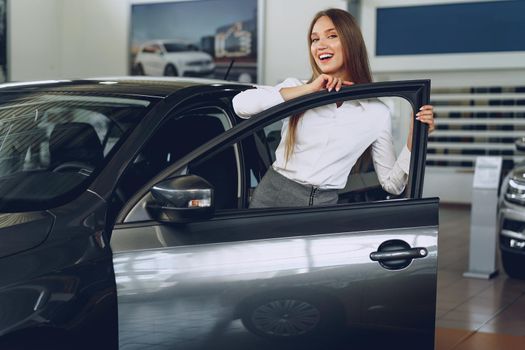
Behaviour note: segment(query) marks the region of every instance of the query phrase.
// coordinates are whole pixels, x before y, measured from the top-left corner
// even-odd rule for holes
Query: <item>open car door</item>
[[[234,127],[177,161],[145,186],[135,197],[114,227],[111,242],[118,293],[120,349],[385,349],[434,349],[434,337],[437,265],[438,198],[422,198],[427,128],[415,120],[408,183],[403,193],[395,197],[362,196],[363,201],[353,200],[330,206],[286,208],[248,209],[241,199],[238,208],[214,208],[215,197],[191,197],[198,193],[219,193],[220,184],[208,185],[205,176],[196,171],[206,164],[208,169],[222,170],[216,156],[228,150],[239,151],[232,173],[239,174],[239,188],[231,189],[248,199],[250,182],[259,180],[248,168],[252,156],[243,143],[278,121],[311,108],[339,102],[374,101],[395,97],[404,100],[410,108],[406,116],[408,122],[429,99],[430,81],[422,80],[357,85],[334,92],[319,92],[280,104]],[[187,199],[208,208],[179,208],[168,196],[175,191]]]

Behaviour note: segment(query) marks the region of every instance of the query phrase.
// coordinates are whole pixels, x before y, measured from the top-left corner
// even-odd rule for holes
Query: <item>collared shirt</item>
[[[334,103],[308,110],[301,117],[296,130],[296,143],[291,158],[285,161],[285,143],[288,131],[289,118],[284,119],[281,131],[281,141],[276,151],[276,159],[272,166],[278,172],[284,176],[299,183],[311,185],[326,189],[340,189],[345,187],[350,171],[362,153],[371,145],[374,167],[381,185],[389,193],[398,194],[402,192],[407,182],[410,160],[410,152],[405,145],[398,158],[395,154],[391,130],[391,117],[389,108],[378,99],[347,101],[338,107]],[[304,83],[294,78],[288,78],[282,83],[275,86],[262,86],[242,92],[234,97],[233,106],[236,113],[244,119],[285,101],[279,92],[282,88],[299,86]]]

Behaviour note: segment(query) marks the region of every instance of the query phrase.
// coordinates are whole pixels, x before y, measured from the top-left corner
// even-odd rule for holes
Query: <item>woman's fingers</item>
[[[343,82],[344,81],[340,79],[339,78],[335,87],[335,90],[338,91],[341,89]]]
[[[332,83],[334,78],[332,76],[328,75],[323,75],[324,77],[324,83],[322,87],[323,88],[328,90],[329,91],[330,91],[330,87]]]
[[[354,83],[350,81],[343,80],[339,78],[334,78],[333,87],[336,91],[340,91],[340,89],[344,86],[349,86],[354,85]]]
[[[329,91],[329,92],[333,90],[339,91],[344,86],[350,86],[354,84],[353,82],[344,80],[343,79],[326,74],[322,74],[316,78],[314,82],[312,82],[312,86],[316,88],[313,89],[320,91],[325,89]]]
[[[331,78],[330,76],[325,74],[321,74],[310,84],[312,87],[314,92],[316,91],[320,91],[327,88],[327,87],[331,80]]]
[[[332,76],[332,80],[328,86],[328,90],[329,92],[333,90],[336,85],[338,84],[339,78],[333,77]]]
[[[425,105],[420,108],[420,110],[416,115],[416,119],[428,125],[429,129],[429,132],[431,132],[435,129],[435,125],[433,111],[433,106],[431,105]]]

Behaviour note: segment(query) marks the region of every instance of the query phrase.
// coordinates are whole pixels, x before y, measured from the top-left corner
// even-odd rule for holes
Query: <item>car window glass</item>
[[[146,53],[156,53],[160,51],[161,50],[159,46],[155,44],[152,44],[148,45],[143,48],[143,52]]]
[[[162,50],[160,46],[156,44],[152,45],[152,52],[156,53],[160,53]]]
[[[95,96],[67,96],[66,95],[42,95],[11,100],[0,107],[0,206],[8,206],[7,210],[33,210],[57,205],[70,193],[86,184],[101,167],[116,144],[138,121],[145,112],[149,102],[140,100]]]
[[[343,188],[339,189],[339,203],[345,203],[380,200],[399,197],[401,195],[387,192],[383,188],[378,178],[372,157],[372,144],[377,136],[373,131],[378,120],[384,120],[390,125],[386,125],[381,129],[390,130],[391,138],[386,148],[391,150],[394,160],[406,148],[407,138],[410,128],[410,118],[412,114],[412,108],[409,102],[402,98],[396,97],[385,97],[380,99],[348,101],[344,104],[348,118],[344,114],[335,119],[329,118],[316,120],[312,119],[310,123],[321,123],[315,127],[317,131],[312,136],[315,140],[310,140],[314,146],[318,148],[311,153],[320,160],[327,155],[322,152],[335,148],[326,147],[327,143],[337,142],[337,137],[343,142],[339,142],[341,147],[348,147],[349,143],[344,141],[346,133],[351,137],[364,137],[366,146],[356,150],[354,154],[345,155],[346,159],[340,159],[341,163],[348,162],[348,157],[359,158],[353,167],[349,164],[346,170],[348,174],[347,181]],[[242,141],[246,167],[246,189],[249,199],[270,165],[276,161],[276,151],[281,140],[283,123],[288,123],[286,118],[267,126],[246,138]],[[363,115],[352,111],[359,111],[363,108],[370,110],[388,111],[389,118],[373,120],[358,120]],[[309,145],[300,141],[295,148],[300,152]],[[374,113],[368,113],[369,118],[374,118]],[[384,163],[380,156],[377,161]],[[335,108],[335,104],[329,108]]]
[[[181,52],[194,51],[198,51],[198,48],[194,45],[190,44],[186,44],[170,42],[168,43],[164,43],[164,46],[167,52]]]

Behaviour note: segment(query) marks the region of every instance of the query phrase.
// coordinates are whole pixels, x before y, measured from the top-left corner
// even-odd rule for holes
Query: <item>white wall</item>
[[[8,31],[10,46],[8,51],[10,79],[14,81],[45,79],[78,78],[99,76],[124,75],[128,74],[128,41],[130,6],[132,2],[149,2],[144,0],[17,0],[9,2],[8,16]],[[310,74],[306,38],[306,32],[311,18],[317,11],[331,7],[346,8],[346,0],[263,0],[264,22],[263,49],[263,83],[274,84],[290,76],[308,78]]]
[[[61,75],[68,78],[119,75],[127,74],[128,54],[128,25],[129,7],[126,0],[61,0],[61,9],[63,29],[61,35]]]
[[[8,77],[12,80],[53,79],[61,76],[61,44],[60,35],[62,26],[61,21],[60,0],[17,0],[8,2],[7,20],[8,24]]]
[[[310,78],[311,72],[308,59],[309,53],[307,42],[307,32],[311,19],[318,11],[332,7],[346,9],[348,3],[344,0],[266,0],[266,15],[264,41],[265,48],[263,61],[265,65],[264,70],[264,83],[273,85],[289,77],[296,77],[304,79]]]

